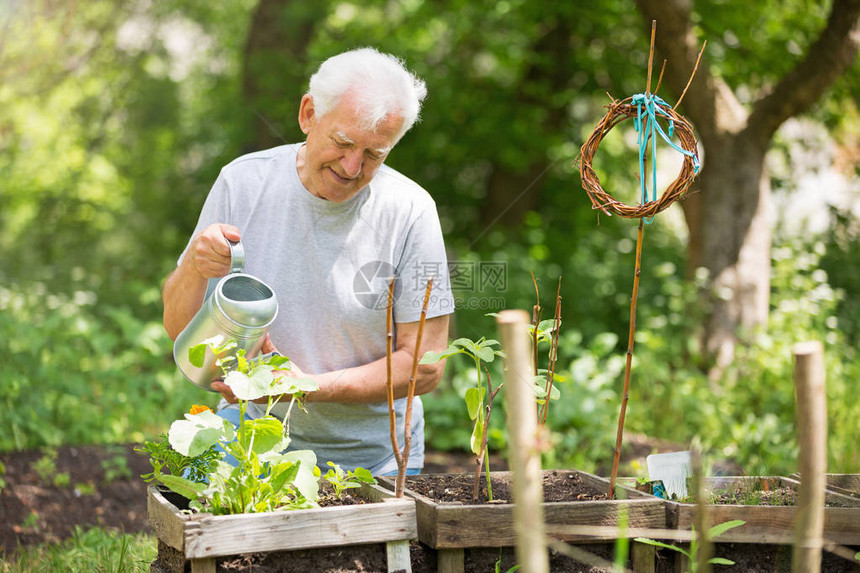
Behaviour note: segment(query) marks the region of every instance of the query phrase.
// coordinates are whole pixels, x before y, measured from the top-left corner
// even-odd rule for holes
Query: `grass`
[[[155,536],[145,534],[127,534],[96,528],[86,530],[77,527],[72,537],[62,542],[54,544],[45,544],[21,550],[9,559],[3,559],[0,554],[0,573],[27,573],[31,572],[46,573],[60,572],[79,573],[149,573],[150,563],[155,559],[157,551]]]

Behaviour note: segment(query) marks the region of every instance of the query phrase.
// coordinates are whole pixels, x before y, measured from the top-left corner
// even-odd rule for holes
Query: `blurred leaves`
[[[260,122],[288,138],[296,137],[294,98],[305,90],[308,72],[331,53],[367,44],[395,53],[428,82],[429,96],[420,122],[400,143],[388,162],[430,190],[438,203],[451,260],[467,264],[494,263],[504,268],[504,281],[479,281],[454,293],[463,302],[454,319],[458,337],[491,336],[493,324],[488,312],[534,305],[533,271],[549,301],[559,275],[564,275],[559,374],[567,379],[548,420],[557,437],[554,462],[589,469],[611,456],[629,308],[636,226],[615,218],[597,217],[581,190],[574,160],[608,100],[643,90],[649,39],[631,0],[607,0],[597,3],[441,0],[381,0],[318,2],[164,0],[160,2],[14,0],[0,4],[0,349],[5,363],[0,381],[0,450],[78,442],[126,441],[157,434],[201,395],[176,372],[160,321],[160,284],[187,241],[209,188],[225,162],[264,143]],[[773,253],[772,314],[768,331],[747,334],[748,343],[722,381],[703,376],[698,332],[705,309],[696,304],[705,276],[684,280],[686,233],[679,207],[664,212],[646,234],[629,421],[630,430],[684,441],[699,436],[710,448],[748,463],[788,470],[794,454],[790,345],[802,338],[820,338],[827,343],[831,470],[857,471],[857,407],[849,386],[860,374],[856,345],[860,321],[860,279],[856,277],[859,237],[852,214],[835,213],[831,233],[801,241],[780,241]],[[825,21],[831,2],[767,0],[756,4],[698,0],[692,8],[699,36],[709,41],[705,59],[745,103],[771,86],[805,50]],[[455,360],[448,363],[449,381],[425,402],[429,446],[444,449],[464,446],[472,429],[462,412],[465,389],[476,384],[475,373]],[[812,112],[843,145],[848,167],[857,138],[860,61]],[[606,139],[596,166],[616,197],[633,197],[637,184],[625,129],[620,126]],[[262,5],[276,9],[273,29],[294,42],[288,46],[249,34]],[[495,216],[509,208],[523,224],[507,230],[487,219],[490,205]],[[514,202],[499,203],[492,185],[517,180]],[[495,449],[504,446],[503,416],[494,416],[489,441]]]

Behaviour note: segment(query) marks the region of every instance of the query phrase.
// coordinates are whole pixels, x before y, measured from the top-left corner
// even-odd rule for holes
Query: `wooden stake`
[[[418,365],[420,358],[420,352],[424,326],[426,321],[426,314],[433,283],[433,277],[431,277],[426,284],[423,302],[415,344],[411,373],[408,387],[406,408],[404,418],[404,445],[400,460],[398,460],[398,474],[395,483],[395,497],[403,497],[404,493],[406,473],[412,442],[411,428],[412,408],[415,392]],[[390,405],[390,412],[393,412],[393,401]],[[396,440],[393,444],[396,452]]]
[[[644,220],[640,219],[638,230],[635,261],[634,282],[631,303],[628,345],[621,406],[618,423],[615,449],[610,484],[608,494],[609,498],[614,498],[615,492],[615,486],[620,458],[623,435],[623,429],[629,393],[629,387],[632,363],[636,322],[636,310],[641,270],[641,256],[644,227]]]
[[[536,295],[536,302],[533,308],[532,314],[533,334],[533,359],[534,375],[537,376],[538,372],[538,326],[540,322],[541,309],[539,295],[539,290],[537,285],[535,276],[533,270],[531,273]]]
[[[650,93],[653,61],[655,40],[656,30],[656,20],[652,20],[651,34],[650,41],[650,47],[647,71],[646,93]]]
[[[792,572],[816,573],[820,571],[824,514],[827,431],[825,383],[825,373],[822,344],[816,340],[796,344],[793,349],[795,361],[795,379],[797,403],[797,420],[799,451],[799,471],[801,479],[797,517],[795,524],[795,539],[792,563]]]
[[[542,499],[542,483],[540,469],[540,454],[537,446],[538,426],[532,386],[532,368],[529,349],[528,325],[529,317],[524,310],[507,310],[501,312],[497,318],[503,348],[506,354],[505,390],[505,400],[508,416],[507,425],[509,436],[509,458],[513,475],[514,505],[513,510],[516,539],[516,557],[523,570],[532,573],[548,573],[549,565],[544,526]]]
[[[387,398],[389,415],[390,437],[394,454],[399,470],[404,466],[401,452],[399,446],[396,431],[396,415],[394,407],[394,398],[392,364],[393,328],[393,312],[395,277],[392,277],[388,289],[388,294],[386,322],[386,380]]]
[[[559,276],[556,304],[554,312],[554,328],[551,339],[550,345],[550,355],[547,373],[547,378],[545,388],[546,396],[539,415],[539,425],[546,425],[550,400],[550,396],[554,383],[555,368],[557,359],[561,320],[561,276]]]

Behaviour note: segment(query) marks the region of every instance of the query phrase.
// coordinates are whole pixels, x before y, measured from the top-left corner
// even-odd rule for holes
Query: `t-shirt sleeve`
[[[181,263],[194,237],[210,225],[216,223],[231,223],[230,216],[230,207],[229,203],[230,199],[229,187],[224,170],[222,170],[215,182],[206,199],[200,213],[197,224],[177,262],[177,265]]]
[[[451,291],[447,260],[441,228],[435,205],[431,202],[422,212],[415,221],[408,232],[401,258],[397,266],[398,286],[394,309],[394,322],[414,322],[419,320],[428,280],[433,277],[433,284],[428,305],[427,318],[454,313],[454,300]]]

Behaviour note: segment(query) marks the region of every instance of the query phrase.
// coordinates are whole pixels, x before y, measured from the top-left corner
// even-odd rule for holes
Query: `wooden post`
[[[190,565],[191,573],[216,573],[216,558],[198,558],[196,559],[190,559]]]
[[[529,315],[524,311],[516,310],[507,310],[500,313],[497,319],[500,331],[502,346],[506,353],[505,394],[509,440],[509,460],[513,476],[514,503],[513,513],[516,538],[516,556],[523,572],[532,573],[549,573],[549,564],[544,527],[540,457],[537,445],[538,424],[533,387],[533,368],[531,363],[528,330]]]
[[[412,573],[409,540],[399,540],[386,542],[387,568],[388,572]]]
[[[796,344],[793,348],[795,363],[795,379],[797,403],[797,420],[799,451],[799,470],[801,478],[792,565],[792,572],[816,573],[820,571],[824,520],[824,513],[827,431],[825,381],[825,371],[822,344],[818,341],[809,341]]]

